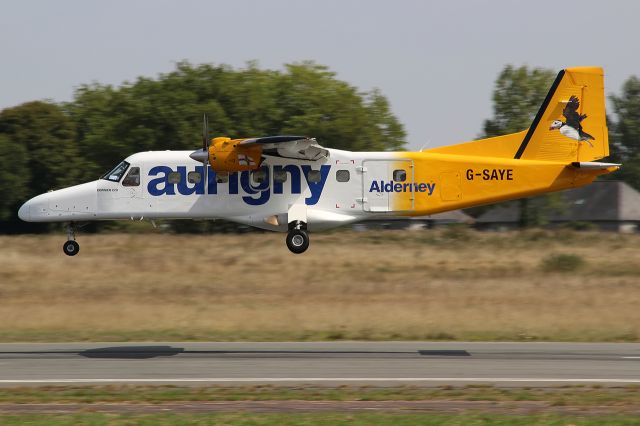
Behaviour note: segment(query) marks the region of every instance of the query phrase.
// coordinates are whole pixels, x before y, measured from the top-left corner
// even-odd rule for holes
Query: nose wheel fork
[[[79,244],[75,240],[75,227],[73,223],[67,224],[67,238],[68,240],[64,243],[63,248],[64,253],[69,256],[75,256],[79,252],[80,248]]]

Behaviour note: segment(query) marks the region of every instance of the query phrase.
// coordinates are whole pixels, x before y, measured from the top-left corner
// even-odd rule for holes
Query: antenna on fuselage
[[[428,138],[425,143],[426,144],[423,144],[419,151],[420,152],[424,151],[424,149],[428,147],[431,143],[431,142]]]

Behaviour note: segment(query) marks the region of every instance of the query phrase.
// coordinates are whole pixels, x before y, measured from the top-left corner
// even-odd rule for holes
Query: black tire
[[[63,249],[64,253],[69,256],[74,256],[78,253],[80,249],[79,245],[76,241],[72,240],[71,240],[64,242]]]
[[[307,231],[300,229],[293,229],[288,232],[286,239],[287,246],[292,253],[299,254],[305,252],[309,246],[309,237]]]

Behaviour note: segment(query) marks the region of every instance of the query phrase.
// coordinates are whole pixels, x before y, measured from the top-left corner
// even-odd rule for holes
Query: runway
[[[187,385],[218,384],[305,384],[337,385],[344,384],[382,386],[410,384],[424,386],[456,385],[482,383],[504,386],[550,386],[572,384],[592,384],[615,385],[640,384],[640,343],[519,343],[445,342],[358,342],[172,343],[68,343],[0,344],[0,386],[67,384],[105,384],[110,383]]]

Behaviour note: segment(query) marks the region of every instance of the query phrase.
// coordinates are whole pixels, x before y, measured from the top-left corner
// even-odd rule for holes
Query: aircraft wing
[[[263,155],[277,156],[287,158],[315,161],[329,157],[329,151],[325,148],[318,144],[315,138],[310,138],[303,136],[270,136],[268,137],[254,138],[242,140],[239,145],[244,146],[257,145],[261,145],[263,150]]]

